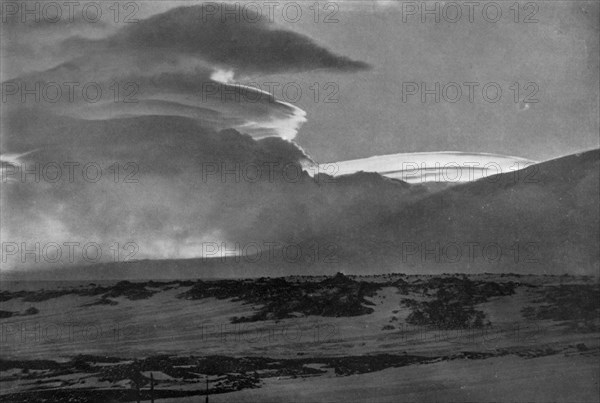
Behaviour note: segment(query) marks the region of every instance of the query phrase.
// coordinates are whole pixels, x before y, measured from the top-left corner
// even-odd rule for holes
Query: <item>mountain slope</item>
[[[148,260],[26,272],[3,273],[4,279],[112,279],[219,278],[332,274],[338,272],[365,274],[392,272],[426,273],[457,272],[473,273],[494,272],[500,273],[569,274],[598,275],[599,261],[600,217],[599,212],[600,150],[592,150],[530,166],[524,170],[496,175],[419,197],[399,210],[376,207],[378,211],[347,210],[345,215],[364,216],[363,225],[344,223],[344,219],[332,220],[326,224],[327,231],[297,244],[303,252],[300,256],[284,257],[280,250],[272,254],[264,251],[261,256],[164,260]],[[363,192],[376,193],[379,188],[376,174],[360,175]],[[359,190],[352,186],[353,194]]]
[[[387,268],[442,271],[505,271],[561,274],[565,272],[580,274],[594,274],[598,271],[600,150],[593,150],[533,165],[523,170],[497,175],[447,189],[415,202],[400,212],[352,233],[336,238],[342,243],[341,250],[349,252],[343,257],[348,260],[365,260],[359,255],[365,255]]]

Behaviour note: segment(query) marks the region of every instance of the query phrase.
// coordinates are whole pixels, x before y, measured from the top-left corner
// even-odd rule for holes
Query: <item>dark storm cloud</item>
[[[115,183],[110,177],[94,183],[79,180],[54,183],[26,181],[21,183],[17,174],[3,185],[3,201],[7,207],[3,212],[3,232],[18,235],[20,240],[51,240],[55,242],[105,242],[108,249],[111,243],[135,241],[140,247],[139,257],[156,258],[200,257],[202,242],[233,243],[296,241],[315,237],[320,234],[352,228],[358,223],[376,219],[384,212],[395,211],[418,195],[403,183],[385,179],[376,174],[358,174],[335,181],[321,175],[310,177],[303,169],[310,160],[294,143],[275,137],[257,140],[231,129],[219,131],[204,127],[192,119],[180,117],[152,116],[105,120],[87,120],[39,115],[25,126],[20,118],[8,122],[8,129],[27,138],[47,139],[46,143],[38,142],[39,148],[20,157],[19,162],[30,168],[37,164],[42,166],[55,161],[92,161],[105,169],[116,161],[132,161],[139,170],[138,183]],[[9,144],[19,141],[16,134]]]
[[[377,191],[363,192],[364,181],[326,185],[302,170],[313,163],[303,150],[291,141],[306,118],[304,111],[258,89],[218,81],[214,73],[224,71],[267,73],[319,69],[353,71],[367,68],[365,64],[331,53],[304,36],[258,24],[208,22],[201,21],[202,6],[175,9],[124,28],[101,26],[95,35],[81,36],[80,25],[45,25],[36,31],[43,32],[43,59],[38,68],[26,68],[29,58],[36,54],[35,35],[21,27],[10,32],[16,43],[8,47],[12,53],[10,76],[3,76],[3,113],[1,150],[8,180],[2,182],[2,238],[15,242],[98,242],[108,249],[111,244],[135,241],[140,247],[138,257],[155,258],[200,257],[202,242],[251,242],[259,239],[271,241],[313,236],[335,225],[340,228],[378,213],[380,205],[392,210],[407,194],[402,183],[379,179]],[[23,179],[14,169],[29,170],[56,163],[64,168],[64,163],[95,164],[103,170],[102,179],[96,182],[79,179],[67,182],[65,170],[61,181]],[[20,91],[15,92],[15,85],[30,89],[56,82],[64,91],[55,103],[29,95],[24,103]],[[123,169],[129,162],[136,168],[138,183],[114,182],[110,168],[115,162]],[[135,83],[134,103],[114,99],[114,84]],[[80,90],[88,82],[103,89],[101,98],[90,103]],[[249,166],[261,169],[260,178],[251,181],[244,177]],[[63,83],[78,83],[72,99]],[[19,30],[30,33],[20,37]]]
[[[335,54],[323,47],[318,45],[309,37],[290,31],[279,29],[273,29],[269,23],[263,21],[251,22],[257,16],[251,15],[246,19],[226,19],[223,23],[218,16],[207,15],[206,5],[176,8],[124,28],[108,38],[97,40],[74,38],[68,40],[62,45],[65,50],[82,50],[92,46],[97,49],[102,48],[109,50],[125,49],[138,51],[142,49],[150,52],[165,51],[199,57],[214,63],[248,73],[256,72],[265,73],[292,72],[320,69],[329,69],[348,72],[369,69],[368,64]]]

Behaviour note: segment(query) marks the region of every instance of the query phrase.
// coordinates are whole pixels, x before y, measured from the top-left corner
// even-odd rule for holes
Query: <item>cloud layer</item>
[[[423,153],[405,153],[375,156],[362,159],[343,161],[323,165],[323,167],[334,165],[336,169],[336,175],[346,175],[361,171],[370,172],[376,172],[387,177],[401,180],[410,183],[442,182],[451,183],[460,183],[473,181],[493,175],[520,170],[537,162],[523,158],[484,153],[448,152],[433,152]]]
[[[367,69],[367,64],[334,54],[305,36],[266,24],[204,19],[205,6],[175,8],[123,28],[101,23],[91,31],[80,20],[70,24],[22,24],[17,19],[2,26],[10,41],[3,43],[3,53],[12,57],[3,77],[2,178],[2,239],[16,244],[95,242],[101,245],[105,258],[111,259],[111,245],[133,242],[140,247],[136,258],[188,258],[202,255],[202,242],[224,242],[279,241],[312,236],[336,221],[350,225],[358,216],[343,217],[342,210],[362,201],[391,208],[407,193],[403,183],[378,180],[384,190],[375,195],[366,194],[352,180],[328,185],[324,175],[311,176],[302,170],[314,164],[301,148],[291,142],[307,116],[303,110],[260,89],[226,82],[236,75],[282,73],[320,69],[349,72]],[[9,268],[32,265],[18,259],[2,266]],[[34,55],[41,56],[36,68],[26,67]],[[45,46],[36,46],[36,37],[41,36]]]
[[[125,50],[130,51],[168,52],[193,57],[199,57],[214,64],[225,66],[247,73],[272,73],[305,71],[317,69],[331,69],[341,71],[353,71],[364,70],[370,67],[366,63],[352,60],[348,57],[336,55],[306,36],[283,29],[276,29],[253,10],[248,10],[244,18],[236,20],[231,18],[223,20],[217,15],[212,15],[205,5],[176,8],[129,26],[108,38],[99,40],[72,38],[63,44],[63,48],[81,50],[91,47],[113,51]]]

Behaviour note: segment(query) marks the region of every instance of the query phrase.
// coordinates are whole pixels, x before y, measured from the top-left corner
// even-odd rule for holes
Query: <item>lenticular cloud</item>
[[[290,217],[290,226],[269,227],[263,220],[265,208],[288,216],[296,198],[307,189],[280,178],[283,170],[291,167],[299,171],[297,183],[311,179],[302,173],[302,164],[311,159],[292,142],[307,115],[303,110],[250,85],[235,84],[235,77],[323,69],[351,72],[368,68],[367,64],[334,54],[307,37],[266,23],[250,24],[233,20],[200,19],[204,6],[174,8],[127,26],[100,23],[92,29],[76,19],[72,24],[26,23],[10,18],[2,25],[3,43],[2,111],[3,117],[1,152],[2,163],[2,239],[21,246],[93,242],[102,246],[102,261],[115,258],[114,249],[133,242],[140,248],[135,258],[167,258],[200,256],[202,243],[256,238],[256,231],[267,237],[287,236],[295,231],[296,217]],[[220,176],[220,171],[243,173],[248,166],[270,169],[253,182]],[[23,266],[21,258],[3,264],[4,268]],[[81,255],[75,255],[75,263],[82,263]]]
[[[360,159],[324,164],[320,167],[323,172],[334,170],[336,176],[347,175],[362,171],[367,172],[375,172],[387,177],[415,184],[430,182],[461,183],[473,181],[498,174],[517,171],[537,162],[517,157],[486,153],[450,152],[421,152],[417,153],[406,153],[383,155]]]

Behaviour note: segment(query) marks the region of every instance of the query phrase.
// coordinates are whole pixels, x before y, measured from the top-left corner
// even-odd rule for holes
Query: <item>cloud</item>
[[[29,171],[24,181],[20,171],[13,171],[3,183],[2,238],[13,242],[100,243],[104,252],[111,250],[111,245],[134,242],[140,247],[136,258],[176,258],[201,256],[203,242],[210,242],[247,245],[252,242],[298,242],[334,231],[343,231],[378,217],[385,212],[397,211],[404,204],[422,195],[402,182],[386,179],[376,174],[355,174],[334,182],[330,176],[319,174],[312,177],[304,169],[311,161],[296,145],[275,136],[258,140],[231,129],[219,131],[202,126],[192,119],[176,116],[150,116],[105,120],[88,120],[38,115],[37,120],[27,125],[27,138],[48,139],[38,150],[18,157],[20,169]],[[44,168],[57,161],[61,165],[68,161],[81,164],[74,168],[74,181],[68,181],[66,167],[60,181],[51,184],[47,177],[55,176],[53,168],[44,174]],[[82,170],[85,160],[102,169],[102,177],[97,181],[84,180]],[[123,176],[133,171],[136,182],[125,182]],[[32,172],[37,168],[43,179],[35,183]],[[23,121],[16,119],[7,123],[15,130]],[[116,161],[121,171],[120,180],[114,180]],[[130,161],[132,170],[124,167]],[[90,176],[96,176],[94,168]],[[110,252],[105,258],[112,259]]]
[[[275,136],[293,140],[301,126],[306,120],[306,113],[294,105],[280,101],[265,91],[250,86],[220,83],[210,78],[212,70],[199,67],[192,68],[156,66],[148,65],[145,71],[138,66],[139,59],[120,60],[120,65],[107,72],[101,71],[102,60],[110,62],[111,58],[90,57],[85,59],[63,64],[45,72],[31,74],[3,84],[12,90],[6,97],[5,109],[8,114],[18,111],[27,111],[32,114],[50,112],[64,116],[93,120],[140,116],[179,116],[191,118],[205,126],[217,129],[234,128],[256,138]],[[34,102],[34,95],[26,95],[30,100],[23,105],[21,94],[26,89],[35,88],[39,85],[41,102]],[[44,93],[51,98],[57,97],[57,102],[46,102]],[[78,83],[71,90],[65,83]]]
[[[47,109],[60,115],[89,119],[100,119],[152,115],[174,115],[193,118],[217,129],[234,128],[258,138],[277,135],[291,141],[306,118],[306,113],[296,106],[280,101],[261,89],[228,82],[237,74],[264,74],[325,69],[340,71],[355,71],[367,68],[366,64],[333,53],[301,34],[280,29],[267,21],[251,22],[244,18],[240,22],[230,18],[222,22],[218,16],[210,16],[205,5],[187,7],[178,7],[125,26],[84,23],[77,19],[71,23],[20,24],[14,16],[2,28],[2,33],[12,40],[3,42],[3,53],[12,58],[3,74],[3,86],[9,85],[14,94],[3,88],[3,95],[8,94],[8,102],[33,111]],[[33,88],[42,83],[42,95],[49,88],[53,95],[57,83],[63,94],[57,102],[36,100],[34,108],[29,101],[23,106],[22,90]],[[102,92],[100,99],[91,102],[82,95],[85,86],[92,84],[92,94],[98,87]],[[64,83],[78,83],[72,100]],[[26,29],[33,24],[36,30]],[[36,45],[41,38],[43,46]]]
[[[255,11],[249,10],[247,18],[221,20],[220,16],[216,16],[209,13],[205,4],[200,6],[178,7],[126,27],[105,39],[70,38],[63,43],[63,49],[70,51],[83,51],[90,47],[104,51],[142,51],[150,52],[158,58],[165,53],[182,55],[201,58],[215,64],[245,73],[261,73],[265,74],[326,69],[351,72],[369,69],[368,64],[335,54],[314,42],[311,38],[288,30],[273,28],[271,24],[264,20],[253,21],[258,17]]]
[[[176,8],[125,27],[103,26],[86,38],[80,24],[37,27],[48,47],[36,68],[22,68],[36,51],[35,36],[24,36],[11,51],[10,75],[3,75],[2,161],[2,239],[12,242],[101,243],[104,259],[111,259],[114,246],[134,242],[140,247],[136,258],[175,258],[200,256],[202,242],[242,242],[298,239],[329,231],[334,224],[342,229],[369,217],[364,208],[378,215],[379,207],[392,208],[409,193],[402,182],[377,179],[378,192],[363,192],[364,178],[328,184],[324,175],[311,176],[303,170],[315,164],[293,140],[307,115],[302,109],[280,100],[261,89],[229,82],[238,74],[263,74],[325,69],[345,72],[365,69],[367,65],[333,53],[313,42],[309,37],[262,24],[202,22],[203,6]],[[2,27],[17,39],[23,27]]]
[[[323,165],[323,169],[333,166],[337,169],[335,175],[346,175],[361,171],[370,172],[376,172],[386,177],[398,179],[411,183],[441,182],[452,183],[458,183],[469,182],[493,175],[519,170],[536,163],[535,161],[517,157],[486,153],[450,152],[422,152],[418,153],[404,153],[376,156],[360,159],[336,162]]]
[[[11,92],[3,88],[3,95],[8,94],[8,102],[31,111],[49,110],[60,115],[89,119],[100,119],[152,115],[176,115],[195,119],[217,129],[234,128],[258,138],[277,135],[291,141],[306,118],[306,113],[296,106],[277,100],[270,94],[260,89],[228,82],[237,74],[259,73],[264,74],[322,69],[341,71],[354,71],[368,68],[366,64],[337,55],[318,45],[306,36],[276,28],[270,23],[228,20],[222,22],[216,17],[206,18],[206,5],[175,8],[124,27],[102,24],[90,31],[79,21],[69,24],[36,24],[36,35],[30,35],[25,27],[32,24],[3,24],[3,33],[14,39],[14,44],[1,49],[12,57],[3,77]],[[35,106],[23,105],[23,92],[40,84],[42,94],[55,93],[57,84],[62,93],[57,102],[36,100]],[[103,95],[91,101],[82,94],[91,83],[93,93],[100,89]],[[78,83],[72,100],[64,83]],[[41,56],[36,69],[27,66],[33,55]],[[44,43],[43,49],[38,49],[35,44],[40,33]],[[23,71],[17,78],[13,73]]]

